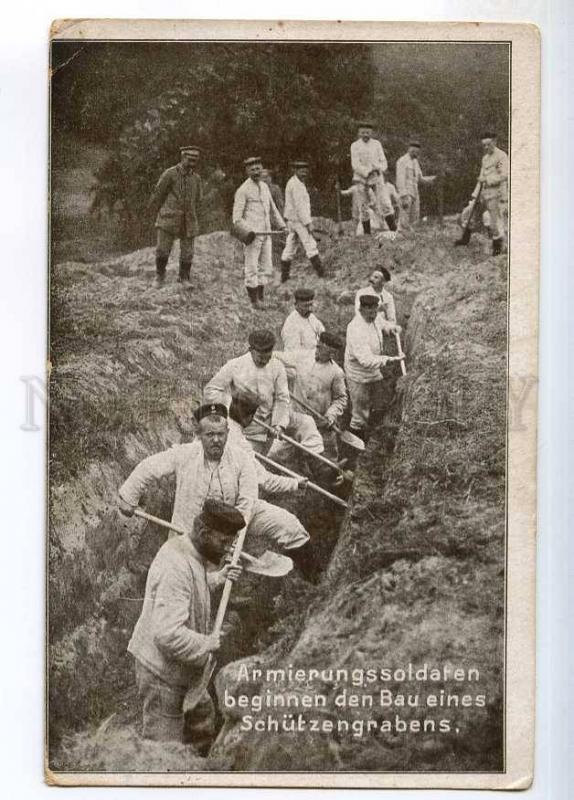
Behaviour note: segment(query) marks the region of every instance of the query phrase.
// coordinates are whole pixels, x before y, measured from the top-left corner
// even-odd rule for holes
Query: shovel
[[[241,553],[241,558],[246,560],[245,571],[272,577],[283,577],[289,573],[293,568],[293,563],[292,559],[286,556],[267,550],[260,557],[256,557],[243,551]]]
[[[264,464],[275,468],[290,476],[301,480],[302,476],[281,464],[259,453],[254,452],[255,457]],[[347,503],[340,498],[324,489],[320,486],[310,481],[307,481],[307,487],[326,497],[342,507],[347,508]]]
[[[339,236],[344,236],[344,230],[342,220],[341,200],[340,193],[341,185],[338,177],[335,185],[336,187],[337,216],[337,231]]]
[[[216,657],[213,651],[208,654],[200,679],[186,693],[183,704],[184,713],[193,710],[203,698],[214,673],[216,665]],[[214,625],[212,631],[212,635],[220,634],[230,597],[233,582],[228,578],[224,585]],[[230,566],[238,566],[247,530],[247,526],[240,530],[234,546]]]
[[[400,334],[396,331],[395,336],[397,348],[397,352],[400,359],[401,371],[403,376],[406,376],[407,374],[406,366],[404,362],[404,353],[402,347],[400,338]]]
[[[471,235],[471,225],[476,208],[477,209],[482,189],[483,184],[480,183],[477,194],[473,200],[469,214],[466,223],[463,227],[463,231],[461,237],[453,243],[456,246],[466,246],[469,244]]]
[[[322,455],[311,450],[295,440],[283,433],[281,433],[278,438],[290,444],[297,449],[313,457],[332,468],[341,475],[344,475],[343,471],[339,465]],[[258,417],[254,417],[253,421],[258,424],[266,430],[274,435],[277,435],[275,429],[270,425]]]
[[[256,557],[242,550],[240,556],[246,563],[244,568],[246,572],[265,575],[272,577],[282,577],[289,573],[293,567],[293,562],[289,557],[267,550],[261,556]],[[138,508],[134,511],[134,515],[152,522],[175,532],[181,535],[186,535],[186,531],[175,526]]]
[[[335,425],[331,425],[332,429],[336,432],[340,440],[345,444],[359,452],[364,451],[365,445],[362,439],[348,431],[343,430]],[[319,419],[325,422],[328,422],[327,418],[298,398],[291,393],[291,398],[304,409]]]

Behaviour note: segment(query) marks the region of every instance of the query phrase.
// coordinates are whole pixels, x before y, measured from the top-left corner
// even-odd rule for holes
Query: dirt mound
[[[229,358],[244,352],[249,328],[269,326],[278,334],[291,305],[294,287],[305,284],[317,290],[316,314],[333,330],[343,335],[353,308],[337,302],[343,291],[358,288],[376,264],[391,267],[399,319],[407,321],[415,295],[419,294],[409,325],[410,375],[401,387],[402,404],[371,444],[358,473],[353,504],[323,585],[314,590],[291,578],[263,615],[271,629],[251,632],[254,649],[272,646],[264,658],[288,656],[291,646],[307,659],[305,627],[333,631],[321,646],[330,663],[336,663],[343,635],[336,619],[321,616],[372,578],[378,593],[390,566],[379,526],[383,525],[392,547],[419,553],[401,568],[447,575],[454,594],[450,607],[445,596],[442,612],[454,608],[466,632],[459,641],[482,640],[484,629],[479,621],[472,630],[465,610],[477,581],[497,591],[497,574],[489,561],[505,529],[497,517],[504,449],[490,447],[499,434],[500,414],[488,415],[498,399],[497,369],[503,375],[496,337],[503,332],[504,278],[502,260],[484,263],[479,239],[465,252],[450,246],[455,230],[424,229],[416,240],[399,239],[380,248],[374,239],[342,237],[327,227],[319,245],[329,274],[326,281],[319,280],[304,261],[296,262],[291,283],[269,288],[267,311],[254,311],[248,306],[243,285],[239,246],[225,231],[198,237],[191,290],[176,284],[177,253],[172,254],[165,288],[153,289],[154,254],[151,248],[89,265],[69,262],[53,266],[51,321],[51,443],[49,615],[50,752],[54,767],[72,769],[100,758],[88,736],[79,750],[62,737],[100,722],[118,709],[130,720],[135,712],[132,667],[125,648],[140,609],[147,569],[166,533],[140,520],[124,525],[115,514],[116,490],[140,458],[192,436],[191,410],[213,372]],[[467,410],[444,414],[446,422],[424,416],[432,403],[447,402],[436,381],[438,374],[472,396]],[[325,530],[326,558],[338,533],[325,506],[306,502],[297,509],[312,532]],[[174,489],[167,481],[145,497],[147,511],[168,518]],[[257,742],[238,736],[242,756],[229,745],[235,769],[252,760]],[[412,597],[421,619],[429,619],[422,593]],[[494,619],[483,592],[480,604],[485,621]],[[406,650],[415,633],[407,630],[413,619],[404,615]],[[376,606],[362,608],[359,618],[374,616]],[[124,747],[125,769],[137,769]],[[222,742],[238,735],[226,725]],[[396,598],[398,621],[406,594]],[[451,504],[452,492],[462,492],[460,504]],[[433,597],[441,599],[441,581],[437,579]],[[495,659],[487,646],[484,659]],[[328,743],[326,762],[334,756]],[[356,639],[370,640],[366,630]]]
[[[130,764],[130,771],[139,772],[173,772],[206,771],[225,768],[225,762],[212,759],[210,763],[196,754],[192,747],[173,742],[167,748],[164,743],[141,739],[135,727],[126,724],[120,729],[109,729],[105,722],[96,733],[88,732],[65,739],[62,745],[59,758],[55,760],[52,766],[53,771],[57,772],[70,764],[81,764],[81,771],[110,773],[121,772]]]

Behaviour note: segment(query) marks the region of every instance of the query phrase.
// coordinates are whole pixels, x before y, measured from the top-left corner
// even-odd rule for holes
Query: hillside
[[[454,228],[423,227],[415,240],[400,239],[379,249],[373,239],[336,238],[324,220],[321,249],[329,276],[321,282],[300,263],[288,288],[277,286],[269,293],[269,310],[255,313],[246,303],[237,244],[223,231],[198,237],[191,290],[175,284],[177,253],[168,267],[170,282],[160,291],[153,289],[153,250],[149,248],[96,263],[58,263],[52,267],[51,350],[51,445],[49,629],[50,767],[56,770],[326,769],[333,770],[449,769],[490,770],[501,768],[504,568],[506,261],[485,256],[486,243],[475,237],[470,248],[453,249]],[[241,692],[238,657],[262,665],[349,668],[429,662],[477,667],[487,701],[484,708],[460,711],[457,733],[411,736],[264,735],[241,731],[237,714],[227,710],[216,745],[206,762],[182,747],[167,752],[137,739],[138,707],[126,645],[139,612],[147,570],[165,532],[137,520],[122,526],[114,509],[117,487],[142,457],[192,436],[191,412],[205,382],[226,359],[244,352],[249,328],[264,325],[279,331],[297,284],[317,289],[316,313],[328,327],[343,334],[352,309],[336,301],[343,291],[360,287],[367,273],[379,263],[391,268],[400,321],[407,329],[408,377],[389,380],[390,411],[360,461],[347,514],[303,496],[291,502],[314,537],[321,538],[325,569],[321,583],[312,587],[293,574],[280,584],[254,586],[260,602],[251,617],[236,620],[238,631],[222,654],[227,666],[218,674],[217,691]],[[147,511],[167,518],[174,488],[165,485],[146,498]],[[324,693],[331,701],[342,686],[335,681],[296,689]],[[274,689],[263,681],[243,688],[250,695]],[[403,718],[417,717],[418,709],[407,709]]]

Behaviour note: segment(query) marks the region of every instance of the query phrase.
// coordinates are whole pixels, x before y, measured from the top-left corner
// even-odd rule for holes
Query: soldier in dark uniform
[[[195,170],[201,150],[194,145],[180,148],[181,158],[180,163],[167,169],[160,178],[149,201],[149,209],[156,215],[155,226],[157,230],[156,265],[156,284],[159,288],[164,282],[167,264],[175,238],[180,238],[180,252],[179,281],[185,283],[189,282],[194,248],[194,238],[199,232],[199,216],[203,191],[202,180]]]

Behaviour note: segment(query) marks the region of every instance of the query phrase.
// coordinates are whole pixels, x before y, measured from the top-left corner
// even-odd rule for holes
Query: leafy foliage
[[[248,155],[259,154],[284,184],[290,158],[305,158],[311,161],[312,204],[315,215],[335,215],[334,179],[350,182],[349,146],[356,133],[356,121],[366,114],[373,118],[388,158],[391,176],[412,135],[422,140],[421,161],[426,174],[445,171],[444,208],[448,213],[461,210],[475,182],[480,162],[480,136],[485,128],[495,127],[504,150],[508,146],[509,50],[505,43],[384,43],[373,45],[357,43],[264,42],[160,43],[54,43],[53,52],[52,110],[56,144],[64,131],[106,147],[110,158],[97,170],[96,204],[117,209],[126,234],[137,242],[149,237],[153,223],[145,213],[146,201],[162,170],[178,161],[180,144],[197,144],[202,148],[201,172],[207,183],[205,230],[227,228],[234,190],[243,178],[242,160]],[[424,214],[437,212],[437,189],[423,187]]]

